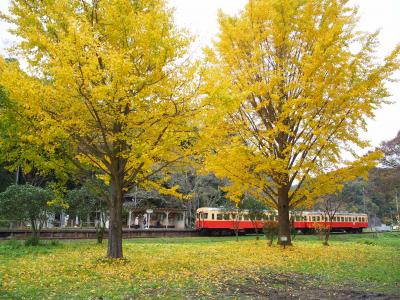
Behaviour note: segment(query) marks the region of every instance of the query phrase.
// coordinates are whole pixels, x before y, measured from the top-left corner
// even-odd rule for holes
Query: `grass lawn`
[[[238,243],[231,237],[215,237],[131,239],[124,241],[124,251],[125,259],[113,261],[105,258],[106,245],[96,245],[94,241],[65,241],[33,247],[24,246],[20,241],[0,242],[0,299],[109,299],[166,298],[170,299],[183,298],[251,298],[280,296],[302,298],[354,298],[361,297],[393,299],[400,297],[400,233],[385,233],[376,238],[369,235],[333,235],[329,247],[325,246],[314,236],[297,236],[292,247],[284,249],[275,245],[269,248],[264,240],[255,241],[253,236],[241,237]]]

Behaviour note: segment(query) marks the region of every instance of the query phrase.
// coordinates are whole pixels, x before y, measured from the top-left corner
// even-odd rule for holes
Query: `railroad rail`
[[[179,229],[157,229],[153,228],[145,230],[141,229],[127,229],[123,229],[123,239],[136,238],[168,237],[187,237],[206,236],[208,235],[203,234],[197,230],[191,229],[177,230]],[[56,239],[97,239],[96,229],[92,228],[58,228],[56,229],[45,229],[41,231],[40,238],[49,240]],[[31,235],[31,231],[28,229],[0,229],[0,241],[3,240],[15,239],[22,240],[27,238]],[[354,233],[338,232],[331,232],[332,235],[338,234],[339,235],[353,234]],[[362,234],[376,234],[381,232],[362,232]],[[107,239],[108,231],[106,230],[104,234],[104,238]],[[228,236],[226,235],[214,235],[210,234],[209,236],[217,237],[220,236]]]
[[[190,229],[158,229],[154,228],[143,230],[145,229],[133,229],[123,228],[123,238],[139,238],[162,237],[190,237],[199,235],[198,231]],[[40,234],[41,239],[96,239],[97,237],[96,229],[92,228],[59,228],[55,229],[43,229]],[[31,230],[27,229],[0,229],[0,240],[15,239],[25,239],[31,235]],[[107,228],[103,237],[107,238],[108,234]]]

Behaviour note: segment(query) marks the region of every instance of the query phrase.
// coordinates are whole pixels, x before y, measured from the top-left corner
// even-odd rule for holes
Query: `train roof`
[[[224,212],[234,212],[237,210],[234,208],[214,207],[202,207],[197,209],[197,212],[211,211]],[[363,216],[367,216],[367,214],[365,213],[355,213],[344,211],[340,211],[335,213],[335,215],[346,215]],[[299,211],[304,215],[322,214],[325,212],[321,211]],[[248,212],[248,209],[243,209],[245,210],[241,210],[241,212]],[[270,210],[264,210],[265,214],[266,213],[270,212]],[[277,213],[277,210],[273,210],[273,212]]]

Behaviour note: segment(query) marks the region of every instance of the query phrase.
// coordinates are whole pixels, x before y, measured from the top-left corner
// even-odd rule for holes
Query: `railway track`
[[[127,229],[123,229],[123,238],[140,238],[163,237],[189,237],[202,236],[199,231],[192,229],[186,229],[182,230],[174,229]],[[58,228],[56,229],[46,229],[41,231],[41,238],[45,239],[96,239],[97,235],[95,228],[64,228],[62,229]],[[28,229],[0,229],[0,240],[17,239],[25,239],[31,235],[31,231]],[[333,235],[341,235],[354,234],[356,233],[336,232],[332,232]],[[369,234],[376,234],[376,232],[363,232],[362,234],[368,235]],[[107,229],[104,235],[107,238]]]
[[[172,229],[148,229],[144,230],[140,229],[127,229],[123,229],[123,238],[136,238],[159,237],[184,237],[199,236],[198,231],[189,229],[184,230]],[[61,228],[55,229],[46,229],[42,230],[40,235],[41,239],[96,239],[97,237],[96,229],[92,228]],[[31,231],[28,229],[0,229],[0,240],[15,239],[25,239],[31,235]],[[106,229],[104,236],[107,237],[108,233]]]

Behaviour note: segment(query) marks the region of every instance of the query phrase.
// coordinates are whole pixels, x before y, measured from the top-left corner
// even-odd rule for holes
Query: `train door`
[[[208,219],[208,213],[201,213],[202,224],[202,228],[206,227],[205,226],[205,220]]]
[[[201,213],[199,212],[197,212],[196,219],[196,225],[198,229],[201,229],[202,228],[201,217]]]

